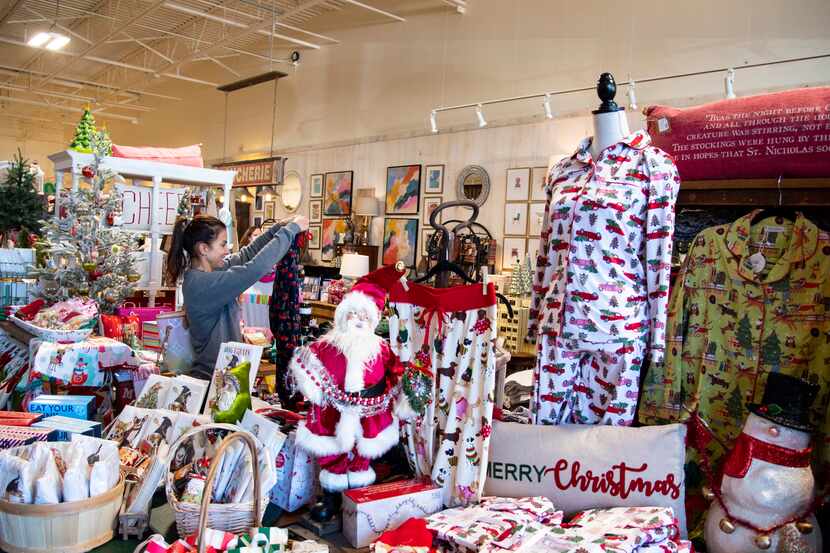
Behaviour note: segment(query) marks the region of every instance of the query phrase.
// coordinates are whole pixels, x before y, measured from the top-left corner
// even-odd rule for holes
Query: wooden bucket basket
[[[47,505],[18,504],[0,500],[0,550],[10,553],[85,553],[113,539],[116,520],[121,506],[125,483],[123,472],[116,487],[98,496],[77,501]]]

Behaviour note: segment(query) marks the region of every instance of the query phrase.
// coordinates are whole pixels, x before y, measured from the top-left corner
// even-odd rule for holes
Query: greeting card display
[[[203,414],[212,415],[217,412],[226,411],[232,407],[236,409],[239,405],[233,406],[238,395],[253,392],[254,384],[262,356],[263,347],[237,342],[226,342],[221,345],[217,358],[213,375],[208,392]],[[247,385],[245,391],[241,387],[240,376],[244,376],[244,371],[239,370],[240,365],[247,362],[251,365],[247,370]],[[247,406],[235,413],[239,417],[230,422],[236,422],[243,417],[245,409],[250,408],[250,398],[248,398]],[[244,403],[244,398],[240,398],[240,403]]]

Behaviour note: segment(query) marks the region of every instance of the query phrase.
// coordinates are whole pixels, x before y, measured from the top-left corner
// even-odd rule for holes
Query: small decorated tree
[[[17,232],[24,234],[31,232],[39,232],[41,227],[41,220],[44,215],[44,205],[42,197],[38,195],[34,187],[34,176],[28,160],[24,159],[19,149],[7,170],[6,180],[0,187],[0,246],[6,243],[10,233]]]
[[[526,296],[530,294],[532,287],[532,273],[529,255],[526,255],[524,262],[517,259],[512,268],[512,272],[510,281],[509,294],[515,296]]]
[[[39,244],[45,255],[45,266],[34,269],[34,276],[40,277],[40,296],[50,302],[62,301],[71,297],[87,296],[95,300],[101,312],[110,313],[133,293],[133,286],[140,278],[135,269],[132,253],[135,246],[135,236],[112,225],[120,218],[120,197],[103,193],[104,185],[115,176],[111,172],[100,167],[100,161],[106,149],[100,131],[92,135],[91,144],[95,157],[92,165],[83,168],[84,176],[90,180],[90,186],[84,186],[61,202],[61,213],[44,223],[44,240]]]
[[[83,153],[93,153],[91,141],[96,131],[94,118],[88,106],[84,109],[81,119],[76,128],[74,137],[69,147],[71,149]],[[109,155],[108,153],[103,155]]]

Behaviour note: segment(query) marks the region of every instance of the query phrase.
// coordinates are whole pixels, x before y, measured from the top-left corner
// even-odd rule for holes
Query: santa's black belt
[[[376,384],[357,392],[348,392],[345,394],[351,398],[371,398],[378,397],[384,394],[386,390],[386,383],[383,379]]]

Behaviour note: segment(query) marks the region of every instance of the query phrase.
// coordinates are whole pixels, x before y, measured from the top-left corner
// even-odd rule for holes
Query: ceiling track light
[[[478,126],[481,128],[486,127],[488,123],[487,122],[484,116],[482,104],[478,104],[476,107],[476,114],[478,121]]]
[[[544,107],[545,119],[552,120],[554,116],[553,115],[551,104],[551,95],[547,92],[544,97],[543,106]]]
[[[430,116],[430,120],[431,132],[436,135],[439,131],[437,123],[437,114],[436,110],[432,110]]]
[[[70,37],[51,31],[46,32],[40,32],[35,34],[27,41],[27,45],[37,48],[44,48],[53,51],[59,50],[66,46],[70,41]]]
[[[728,99],[732,99],[737,98],[734,89],[735,71],[733,68],[729,68],[726,72],[724,79],[725,97]]]
[[[637,110],[638,107],[636,97],[636,90],[635,92],[636,85],[635,81],[631,78],[628,85],[627,94],[629,105],[630,110]]]

